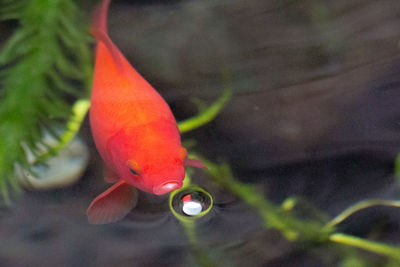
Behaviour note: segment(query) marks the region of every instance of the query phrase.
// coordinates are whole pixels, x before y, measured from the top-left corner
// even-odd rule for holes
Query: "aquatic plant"
[[[87,25],[85,18],[72,0],[4,0],[0,5],[0,20],[13,20],[19,24],[0,51],[0,184],[0,193],[8,203],[10,186],[18,192],[19,187],[13,176],[13,166],[16,161],[25,166],[28,166],[22,144],[26,144],[35,153],[35,147],[40,142],[44,129],[58,137],[55,131],[56,127],[64,129],[69,117],[75,118],[72,107],[75,100],[88,96],[92,72],[91,56],[89,46],[91,39],[88,34]],[[67,143],[71,136],[66,135],[62,140],[57,148],[52,150],[53,153]]]
[[[192,155],[190,156],[199,158],[209,166],[208,175],[219,185],[227,189],[257,211],[261,218],[265,229],[274,229],[279,230],[286,239],[292,242],[315,243],[322,245],[329,243],[334,243],[348,246],[348,249],[337,248],[337,251],[343,255],[343,259],[342,266],[364,266],[365,262],[353,248],[358,248],[389,257],[388,266],[397,266],[400,262],[400,247],[374,241],[344,233],[337,232],[336,226],[357,212],[364,209],[375,206],[383,206],[400,207],[400,201],[396,200],[389,200],[371,199],[358,202],[349,207],[330,220],[323,222],[328,217],[323,215],[322,211],[317,212],[323,220],[319,220],[301,219],[296,217],[296,209],[303,200],[298,198],[292,197],[287,198],[280,206],[273,203],[266,198],[257,190],[256,186],[239,182],[235,180],[229,165],[225,163],[221,164],[216,164],[209,161],[202,157]],[[202,216],[197,216],[189,219],[173,212],[176,218],[181,222],[190,243],[199,262],[206,262],[201,266],[213,266],[214,264],[207,258],[207,253],[201,250],[196,237],[195,220]],[[170,196],[170,209],[173,210],[172,199],[177,192],[173,192]],[[307,202],[307,210],[317,209]],[[186,186],[190,185],[190,180]]]
[[[332,219],[303,199],[290,196],[279,205],[273,203],[257,190],[256,186],[239,182],[234,177],[229,165],[225,163],[217,164],[190,152],[190,157],[202,160],[209,168],[206,172],[218,185],[227,189],[257,211],[261,218],[265,229],[278,229],[286,239],[292,242],[307,242],[324,244],[329,242],[348,246],[346,250],[338,247],[337,251],[343,255],[342,266],[363,266],[367,263],[353,248],[363,249],[389,258],[386,266],[397,266],[400,262],[400,247],[374,241],[343,233],[337,231],[335,227],[357,212],[361,210],[375,206],[381,206],[400,207],[400,200],[392,200],[370,199],[360,201],[351,205]],[[196,220],[209,213],[211,206],[206,210],[195,216],[184,216],[176,212],[173,203],[174,197],[180,192],[189,188],[208,194],[207,192],[193,184],[189,173],[187,175],[182,188],[171,193],[169,199],[169,206],[172,213],[180,222],[183,227],[194,255],[201,266],[216,266],[204,249],[199,245],[196,234]],[[232,96],[232,84],[230,79],[224,79],[225,90],[222,96],[212,105],[207,108],[203,108],[199,114],[177,125],[183,133],[201,126],[215,118]],[[297,218],[295,210],[304,202],[308,210],[314,211],[314,220]],[[400,172],[400,156],[397,156],[394,173],[398,176]]]
[[[189,153],[191,158],[199,159],[210,168],[206,170],[212,180],[222,187],[228,190],[241,199],[258,213],[262,219],[264,229],[278,229],[286,239],[292,242],[315,243],[323,245],[328,243],[339,244],[349,246],[344,249],[340,247],[336,250],[343,255],[342,266],[363,266],[367,263],[357,252],[354,247],[389,257],[387,266],[397,266],[400,262],[400,247],[374,241],[336,231],[336,226],[360,210],[375,206],[383,206],[400,207],[400,200],[392,200],[368,199],[355,203],[331,219],[326,215],[304,199],[289,196],[281,205],[277,205],[269,200],[259,191],[255,185],[241,183],[235,179],[229,165],[225,163],[217,164],[193,153]],[[175,209],[174,199],[179,193],[189,189],[193,191],[203,192],[213,199],[205,190],[193,184],[189,171],[185,178],[183,187],[170,193],[169,200],[169,205],[171,212],[180,222],[188,239],[192,253],[202,267],[217,266],[215,262],[209,257],[209,253],[198,242],[196,231],[196,220],[208,214],[212,207],[211,206],[197,215],[191,216],[180,215]],[[224,75],[224,81],[225,91],[217,101],[208,107],[201,106],[199,114],[178,124],[181,133],[187,132],[204,125],[216,117],[221,110],[231,98],[233,85],[228,75]],[[314,219],[301,219],[296,216],[296,210],[303,203],[308,210],[314,213]],[[398,156],[396,160],[395,174],[400,173],[400,161]]]

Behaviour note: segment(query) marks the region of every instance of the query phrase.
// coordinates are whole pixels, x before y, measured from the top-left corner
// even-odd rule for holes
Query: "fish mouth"
[[[168,181],[166,182],[161,184],[154,187],[153,186],[153,190],[154,194],[158,195],[162,195],[168,193],[181,187],[181,184],[176,181]]]

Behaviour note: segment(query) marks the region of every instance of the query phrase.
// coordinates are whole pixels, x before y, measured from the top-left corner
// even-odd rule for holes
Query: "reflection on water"
[[[400,27],[400,2],[396,0],[380,1],[333,1],[327,4],[316,1],[175,1],[171,4],[132,5],[127,1],[115,1],[110,11],[110,34],[139,70],[170,103],[178,119],[184,119],[197,112],[190,98],[199,97],[209,102],[221,93],[220,69],[232,71],[235,92],[232,101],[214,122],[182,138],[197,140],[193,150],[216,162],[228,161],[237,182],[254,185],[254,195],[262,196],[278,206],[289,196],[307,200],[293,207],[299,218],[324,223],[350,205],[365,198],[399,199],[400,194],[393,175],[393,161],[400,149],[400,60],[399,56]],[[335,246],[306,240],[288,241],[278,230],[265,228],[264,218],[252,203],[217,182],[204,172],[196,171],[192,176],[192,183],[206,191],[185,189],[176,193],[171,202],[175,215],[170,211],[169,198],[140,193],[138,205],[123,221],[105,226],[95,226],[87,224],[85,211],[91,200],[106,188],[102,178],[102,164],[94,148],[86,122],[80,135],[90,144],[92,157],[87,170],[80,182],[68,188],[44,192],[28,192],[11,206],[0,210],[0,266],[278,266],[365,266],[367,258],[370,266],[384,266],[390,262],[387,258],[359,252],[350,247]],[[400,217],[397,209],[376,207],[359,212],[338,226],[338,230],[373,240],[398,244]],[[180,218],[193,218],[189,227]],[[192,208],[185,207],[189,202]]]
[[[169,208],[173,209],[174,214],[179,218],[184,218],[184,216],[194,216],[199,217],[203,216],[207,213],[212,209],[212,203],[213,205],[212,197],[209,193],[200,188],[196,186],[189,186],[177,191],[172,195],[172,199],[170,203],[171,207]]]

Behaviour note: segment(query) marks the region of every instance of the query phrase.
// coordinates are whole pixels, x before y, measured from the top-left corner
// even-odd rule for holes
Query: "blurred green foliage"
[[[301,243],[308,246],[315,244],[325,245],[330,244],[331,246],[340,244],[348,247],[335,246],[337,253],[341,254],[342,258],[339,266],[368,266],[367,261],[354,248],[358,248],[381,255],[387,256],[386,266],[397,266],[400,262],[400,247],[374,241],[343,233],[337,232],[336,226],[347,219],[358,211],[376,206],[400,207],[400,202],[396,200],[367,199],[354,203],[335,217],[331,219],[311,203],[304,199],[292,196],[283,201],[281,205],[277,205],[266,198],[256,185],[242,183],[236,180],[229,165],[225,163],[217,164],[189,152],[189,158],[199,159],[210,168],[206,171],[214,182],[233,193],[256,211],[260,215],[265,229],[276,229],[289,241]],[[172,213],[181,222],[193,253],[200,266],[217,266],[211,258],[209,251],[203,250],[197,241],[196,228],[196,219],[206,215],[209,210],[192,217],[181,216],[175,212],[172,203],[173,197],[180,191],[191,186],[190,174],[188,172],[182,189],[171,192],[169,205]],[[232,97],[233,85],[228,74],[223,78],[225,90],[221,97],[210,106],[200,105],[199,114],[178,124],[181,134],[190,131],[206,124],[215,118]],[[397,157],[395,174],[399,175],[400,157]],[[306,218],[298,216],[305,213],[309,214]],[[197,191],[208,193],[199,187]]]
[[[366,266],[364,259],[357,251],[351,248],[358,248],[388,257],[387,266],[399,266],[400,262],[400,246],[378,242],[348,234],[337,232],[336,226],[357,212],[361,210],[375,206],[382,206],[399,207],[399,201],[377,200],[379,199],[365,200],[353,204],[335,217],[328,221],[324,221],[326,217],[319,214],[313,219],[298,218],[295,211],[299,208],[300,204],[305,205],[307,210],[317,210],[311,204],[303,200],[291,197],[284,201],[281,205],[277,205],[264,197],[262,193],[258,191],[256,186],[242,183],[235,179],[229,164],[215,164],[203,158],[201,159],[210,169],[206,171],[214,181],[221,186],[227,189],[240,198],[251,207],[256,210],[262,219],[264,228],[279,230],[284,237],[289,241],[303,243],[303,245],[317,244],[321,245],[328,244],[341,244],[349,247],[345,250],[341,250],[339,246],[336,251],[341,252],[343,259],[342,266]],[[351,265],[353,264],[362,264],[360,265]]]
[[[91,38],[88,34],[87,21],[73,0],[3,0],[0,5],[0,21],[13,20],[18,22],[18,26],[2,47],[0,54],[0,191],[5,200],[9,200],[8,189],[12,186],[15,190],[19,188],[13,174],[13,166],[16,161],[24,165],[28,165],[21,144],[25,143],[35,151],[35,146],[40,141],[44,129],[55,134],[54,127],[64,128],[66,122],[71,115],[73,102],[77,99],[88,96],[92,72],[92,63],[89,45]]]

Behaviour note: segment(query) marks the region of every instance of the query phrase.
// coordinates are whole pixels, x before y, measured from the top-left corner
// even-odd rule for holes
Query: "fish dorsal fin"
[[[137,190],[132,186],[123,181],[120,181],[111,187],[94,199],[87,210],[87,214],[89,223],[94,224],[102,224],[111,223],[119,220],[126,216],[130,211],[137,203]]]
[[[92,21],[92,26],[90,32],[98,41],[103,43],[109,52],[119,72],[122,72],[123,68],[122,57],[121,53],[119,50],[109,37],[108,33],[107,24],[107,16],[108,8],[111,0],[104,0],[95,10]]]

